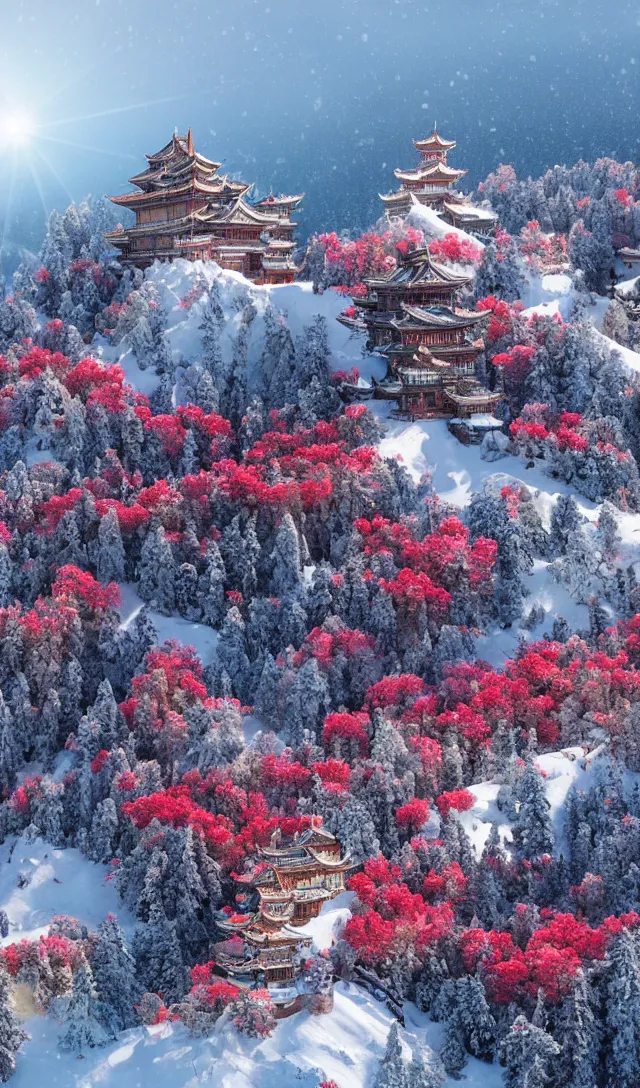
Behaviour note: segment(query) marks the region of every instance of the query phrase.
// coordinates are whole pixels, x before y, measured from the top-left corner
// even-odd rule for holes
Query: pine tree
[[[408,1079],[408,1070],[403,1055],[399,1032],[398,1023],[395,1019],[391,1025],[388,1035],[385,1052],[380,1064],[374,1083],[374,1088],[410,1088],[410,1083]]]
[[[589,1088],[597,1083],[599,1064],[601,1032],[592,1007],[588,984],[584,971],[580,970],[577,974],[570,994],[564,999],[561,1011],[556,1023],[555,1033],[562,1046],[561,1054],[554,1063],[554,1073],[558,1088]]]
[[[177,936],[175,923],[168,920],[157,894],[150,906],[148,922],[142,927],[137,929],[133,938],[132,951],[136,964],[136,975],[144,989],[162,994],[167,1005],[182,1000],[188,987],[188,973],[185,967]]]
[[[92,947],[91,962],[98,998],[101,1006],[100,1013],[103,1024],[107,1030],[117,1032],[134,1026],[136,1022],[135,1007],[141,997],[141,989],[136,981],[135,962],[126,945],[124,935],[115,917],[110,915],[98,927],[97,938]]]
[[[491,240],[484,248],[481,262],[476,273],[474,284],[474,293],[477,299],[492,295],[510,302],[521,298],[524,286],[524,279],[521,267],[522,258],[518,257],[517,246],[512,242],[502,247],[499,255],[495,243]]]
[[[550,854],[553,848],[554,836],[549,814],[550,805],[546,797],[542,778],[530,759],[526,764],[524,773],[518,784],[516,796],[518,802],[518,810],[513,829],[513,838],[521,856],[528,860],[534,860],[544,854]]]
[[[223,370],[221,343],[221,336],[224,320],[224,316],[219,297],[219,289],[217,284],[212,284],[204,308],[200,330],[202,335],[203,365],[211,376],[214,385],[219,392],[225,384],[226,375]]]
[[[116,511],[115,508],[110,508],[105,516],[101,518],[98,531],[98,546],[96,567],[98,580],[105,584],[114,581],[122,581],[125,576],[125,552]]]
[[[30,1036],[22,1029],[13,1008],[11,993],[11,982],[4,958],[0,962],[0,1081],[7,1082],[15,1071],[16,1067],[16,1054],[21,1046]]]
[[[105,863],[111,860],[114,855],[116,835],[118,828],[118,817],[115,803],[112,798],[107,798],[98,803],[92,818],[89,840],[90,844],[90,856],[94,861]]]
[[[445,1026],[445,1039],[444,1044],[440,1051],[440,1059],[447,1074],[455,1079],[459,1078],[468,1060],[457,1015],[454,1014],[447,1019]]]
[[[296,353],[292,338],[284,317],[271,306],[265,313],[264,349],[260,369],[261,386],[258,391],[262,394],[265,404],[270,408],[281,408],[287,403],[295,403],[297,388],[295,384],[296,366]]]
[[[76,1052],[79,1056],[83,1056],[83,1051],[107,1043],[107,1035],[97,1015],[97,995],[92,971],[87,963],[83,962],[74,973],[72,993],[69,1000],[65,1018],[65,1030],[59,1041],[59,1048]]]
[[[302,585],[302,574],[299,535],[291,515],[287,512],[282,519],[275,537],[272,559],[273,564],[272,589],[275,595],[281,597],[298,592]]]
[[[149,530],[142,547],[139,568],[139,580],[138,591],[141,597],[163,614],[170,615],[175,608],[175,566],[171,546],[166,539],[164,528],[157,522]]]
[[[550,1070],[550,1064],[560,1052],[560,1046],[545,1031],[530,1024],[524,1015],[519,1015],[501,1044],[500,1053],[500,1061],[505,1067],[504,1077],[506,1088],[546,1088]]]
[[[607,1082],[620,1088],[636,1088],[638,1081],[638,1070],[640,1066],[640,966],[632,938],[628,930],[624,929],[611,943],[606,963],[607,969],[605,984],[605,1021],[606,1039],[605,1062]]]
[[[496,1022],[489,1008],[482,983],[476,978],[468,977],[456,981],[456,1012],[459,1024],[464,1034],[466,1048],[474,1056],[485,1061],[493,1061],[496,1039]]]
[[[421,1049],[417,1045],[413,1053],[412,1060],[409,1066],[408,1073],[408,1085],[412,1088],[441,1088],[443,1081],[443,1077],[439,1071],[424,1055]]]

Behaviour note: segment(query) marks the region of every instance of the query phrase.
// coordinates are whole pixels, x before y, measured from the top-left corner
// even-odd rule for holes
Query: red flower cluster
[[[429,252],[436,260],[454,263],[473,264],[479,264],[482,258],[482,248],[474,243],[470,239],[456,232],[446,233],[445,238],[432,240],[429,245]]]

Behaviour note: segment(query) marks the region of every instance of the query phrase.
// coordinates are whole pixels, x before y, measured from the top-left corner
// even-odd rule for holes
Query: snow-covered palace
[[[414,168],[406,170],[397,169],[393,172],[400,183],[399,190],[386,194],[380,194],[387,215],[405,217],[415,202],[428,206],[438,213],[443,220],[454,226],[480,234],[490,234],[496,226],[497,216],[491,210],[474,206],[468,199],[453,188],[468,171],[451,167],[447,161],[448,153],[456,147],[456,141],[442,139],[434,125],[434,132],[427,138],[413,141],[415,149],[421,154],[419,164]]]
[[[501,399],[501,393],[488,390],[475,377],[475,361],[484,347],[481,331],[488,314],[455,308],[455,293],[471,281],[470,277],[453,272],[433,261],[427,248],[400,254],[396,268],[387,277],[366,279],[367,296],[353,299],[355,313],[347,311],[337,319],[347,327],[368,333],[368,347],[387,360],[387,375],[375,388],[375,396],[399,402],[395,414],[411,419],[469,417],[489,414]]]
[[[312,1012],[326,1011],[322,986],[314,992],[305,978],[305,969],[312,940],[311,936],[301,933],[298,928],[317,916],[323,903],[333,898],[345,889],[345,874],[355,867],[348,856],[342,856],[339,842],[322,825],[322,818],[314,815],[310,829],[286,842],[276,830],[268,847],[261,848],[249,871],[235,878],[242,888],[236,897],[238,913],[218,914],[218,927],[229,936],[212,948],[216,966],[239,986],[267,988],[279,1015],[287,1015],[308,1004]],[[316,1000],[306,1002],[311,994]]]
[[[290,215],[301,201],[303,196],[269,196],[255,203],[247,198],[254,184],[231,179],[219,172],[221,164],[210,160],[194,150],[192,133],[190,128],[186,136],[173,135],[168,144],[155,154],[146,156],[149,164],[145,170],[129,179],[138,191],[110,198],[116,205],[132,210],[137,218],[134,226],[110,232],[105,238],[119,250],[122,262],[145,268],[158,259],[165,261],[177,258],[214,260],[223,268],[239,272],[258,283],[289,283],[297,272],[292,257],[294,246],[292,235],[296,225]]]

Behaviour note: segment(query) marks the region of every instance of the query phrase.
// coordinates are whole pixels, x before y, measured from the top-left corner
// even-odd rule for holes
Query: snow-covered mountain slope
[[[574,784],[577,789],[586,789],[594,782],[594,771],[601,767],[606,756],[601,748],[589,753],[581,747],[572,747],[562,750],[537,756],[535,761],[545,780],[545,793],[550,806],[550,815],[554,828],[557,854],[562,852],[563,838],[564,804],[569,791]],[[496,825],[502,839],[508,843],[512,839],[511,825],[496,803],[499,787],[497,783],[490,781],[476,784],[468,788],[476,800],[474,806],[456,816],[469,836],[477,855],[481,853],[492,827]]]
[[[57,1045],[60,1029],[54,1019],[30,1015],[25,1025],[31,1037],[25,1045],[12,1083],[18,1088],[42,1088],[43,1083],[68,1088],[120,1087],[194,1088],[204,1082],[232,1088],[316,1088],[324,1079],[334,1079],[341,1088],[370,1088],[393,1018],[386,1006],[351,983],[336,986],[333,1012],[316,1018],[305,1011],[278,1023],[271,1038],[256,1041],[240,1035],[223,1017],[209,1039],[193,1039],[181,1024],[170,1022],[150,1027],[141,1027],[122,1033],[112,1045],[87,1052],[83,1059],[60,1052]],[[4,944],[44,934],[53,917],[64,913],[93,929],[112,911],[129,936],[136,923],[120,902],[113,884],[105,880],[110,869],[91,863],[76,849],[57,850],[40,840],[30,842],[23,838],[8,840],[0,849],[0,907],[7,912],[11,928]],[[305,927],[318,949],[328,947],[348,918],[352,893],[345,893],[325,906],[320,916]],[[417,1046],[439,1049],[441,1028],[408,1004],[403,1042],[407,1055]],[[468,1088],[500,1085],[503,1079],[498,1069],[470,1059],[466,1071]],[[446,1081],[447,1088],[453,1088],[454,1081]]]
[[[473,237],[462,229],[445,222],[433,209],[425,205],[415,203],[406,217],[406,222],[415,227],[421,229],[427,239],[442,238],[449,234],[457,234],[461,239],[465,239],[484,250],[484,244],[477,237]]]
[[[220,1088],[316,1088],[324,1080],[335,1080],[340,1088],[372,1088],[376,1069],[384,1050],[392,1018],[385,1006],[352,984],[341,983],[336,986],[333,1012],[316,1018],[304,1012],[278,1023],[272,1036],[265,1040],[246,1039],[221,1019],[210,1037],[202,1040],[192,1038],[181,1024],[168,1022],[155,1026],[138,1028],[122,1033],[116,1042],[98,1050],[89,1051],[83,1060],[57,1051],[58,1026],[51,1019],[31,1018],[26,1025],[31,1035],[11,1084],[17,1088],[41,1088],[44,1084],[66,1088],[195,1088],[202,1083]],[[415,1046],[440,1048],[442,1035],[441,1025],[432,1023],[413,1006],[406,1006],[406,1028],[401,1035],[406,1058]],[[504,1083],[499,1067],[485,1064],[470,1057],[465,1070],[465,1088],[498,1088]],[[447,1078],[443,1088],[452,1088],[460,1082]]]
[[[357,367],[363,379],[382,378],[387,368],[383,358],[366,352],[363,336],[342,326],[336,319],[345,306],[345,297],[332,290],[314,294],[310,283],[301,282],[280,286],[254,286],[237,273],[222,271],[211,263],[179,261],[154,265],[146,275],[155,285],[167,314],[167,332],[176,363],[187,365],[201,355],[200,326],[208,288],[216,281],[226,321],[221,350],[230,353],[239,311],[250,301],[258,314],[252,323],[248,366],[258,365],[262,346],[265,309],[270,302],[284,314],[294,338],[319,313],[327,319],[332,368],[340,371]],[[392,402],[370,401],[368,406],[387,428],[379,450],[385,456],[400,459],[417,482],[429,470],[440,499],[462,509],[483,486],[526,486],[532,493],[537,508],[546,525],[558,495],[572,493],[567,484],[551,479],[537,466],[528,469],[520,458],[509,455],[494,463],[481,460],[478,447],[465,447],[452,436],[443,420],[407,422],[390,418]],[[574,630],[587,626],[588,609],[572,600],[564,587],[557,584],[548,573],[548,564],[537,560],[528,587],[527,609],[540,604],[546,616],[531,632],[518,628],[487,633],[478,640],[478,654],[497,666],[513,655],[521,638],[536,639],[551,628],[554,617],[563,616]],[[572,307],[572,284],[568,275],[529,276],[526,299],[531,311],[560,312],[566,318]],[[116,349],[97,337],[95,345],[104,358],[121,363],[134,387],[148,393],[158,379],[147,370],[141,371],[126,344]],[[212,631],[185,622],[157,618],[160,637],[188,638],[207,656],[213,652]],[[623,540],[619,564],[640,563],[640,516],[628,514],[621,517],[620,529]],[[640,370],[640,356],[606,338],[612,349],[617,349],[631,369]],[[593,523],[598,517],[598,506],[577,495],[578,508]],[[131,588],[125,588],[125,604],[130,616],[135,607]],[[592,317],[596,325],[602,320],[601,307],[595,306]],[[194,288],[199,286],[200,296],[193,301]],[[179,402],[179,371],[176,393]]]
[[[171,1023],[128,1031],[104,1049],[91,1051],[83,1061],[57,1053],[58,1028],[53,1021],[32,1017],[27,1026],[31,1034],[14,1080],[16,1088],[40,1088],[41,1082],[85,1088],[155,1084],[160,1088],[193,1088],[200,1083],[215,1083],[227,1088],[316,1088],[323,1079],[334,1079],[341,1088],[371,1088],[392,1019],[386,1006],[354,985],[338,985],[333,1013],[315,1018],[304,1012],[280,1023],[266,1041],[243,1038],[222,1019],[208,1040],[192,1039],[181,1024]],[[242,308],[250,301],[258,313],[252,325],[249,366],[258,364],[265,309],[270,301],[284,313],[294,337],[319,313],[327,318],[333,369],[358,368],[364,377],[382,377],[386,366],[380,358],[364,353],[363,341],[335,321],[346,300],[334,291],[314,296],[310,283],[258,288],[232,273],[221,273],[215,266],[177,262],[149,270],[168,315],[167,332],[176,363],[188,365],[201,353],[200,326],[205,295],[194,301],[190,294],[198,282],[205,289],[218,279],[227,326],[222,349],[230,352],[234,325]],[[18,841],[11,862],[0,868],[0,906],[7,910],[11,925],[8,941],[45,932],[54,914],[66,913],[93,928],[112,910],[130,933],[134,923],[124,910],[103,866],[95,866],[75,850],[56,850],[44,844]],[[405,422],[389,418],[390,403],[373,401],[369,405],[388,429],[379,446],[383,456],[400,458],[416,481],[429,470],[441,499],[462,509],[483,486],[526,485],[546,523],[557,497],[571,490],[510,455],[493,464],[480,459],[478,447],[464,447],[450,434],[444,421]],[[537,638],[550,629],[554,616],[563,615],[574,629],[587,625],[588,612],[551,579],[546,562],[537,561],[528,583],[528,605],[541,604],[546,616],[531,633],[519,629],[489,631],[478,639],[477,653],[497,666],[514,654],[520,637]],[[547,792],[560,835],[562,804],[572,782],[590,774],[580,749],[539,757],[539,763],[547,775]],[[459,817],[480,850],[493,822],[510,831],[495,803],[498,785],[484,782],[471,787],[477,803]],[[204,664],[212,661],[217,635],[209,627],[153,612],[151,616],[160,639],[173,638],[194,645]],[[349,915],[351,897],[349,892],[328,905],[307,928],[317,948],[326,948],[338,936]],[[409,1050],[420,1044],[437,1050],[442,1043],[442,1028],[408,1005],[403,1043]],[[97,339],[103,358],[121,362],[129,381],[142,392],[151,392],[159,380],[147,370],[141,370],[126,344],[117,349]],[[531,285],[529,305],[555,305],[562,314],[570,304],[571,289],[566,277],[553,276]],[[619,525],[623,538],[621,563],[640,561],[640,517],[624,514]],[[464,1075],[469,1088],[495,1088],[503,1082],[500,1069],[470,1059]],[[130,624],[142,602],[131,585],[122,586],[122,625]],[[598,507],[580,498],[578,506],[593,523]],[[248,743],[260,723],[247,719],[244,724]],[[23,888],[17,888],[21,867],[30,878]]]
[[[32,842],[23,836],[18,839],[10,838],[0,846],[0,905],[6,912],[9,919],[9,934],[0,942],[3,946],[26,938],[35,939],[46,932],[53,918],[62,914],[69,915],[94,930],[109,912],[116,914],[124,930],[131,933],[136,922],[123,905],[115,887],[107,878],[113,872],[109,867],[92,863],[77,848],[58,849],[40,839]]]

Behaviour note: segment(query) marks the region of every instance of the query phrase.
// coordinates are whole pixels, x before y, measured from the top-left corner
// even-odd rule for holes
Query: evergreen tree
[[[389,1030],[385,1052],[380,1064],[374,1083],[374,1088],[410,1088],[410,1083],[408,1079],[408,1070],[403,1055],[399,1033],[398,1022],[394,1019]]]
[[[513,830],[513,839],[521,856],[530,861],[552,852],[554,839],[549,813],[550,806],[545,793],[543,779],[531,761],[527,760],[524,772],[517,787],[516,798],[518,805],[517,815]]]
[[[125,574],[125,551],[115,508],[111,508],[105,516],[101,518],[98,531],[97,572],[98,580],[103,583],[116,582],[124,580]]]
[[[170,615],[175,608],[175,566],[171,546],[167,540],[163,526],[156,522],[149,530],[142,547],[139,568],[139,578],[138,591],[141,597],[162,613]]]
[[[100,1018],[106,1030],[113,1033],[124,1030],[135,1025],[136,1021],[135,1007],[141,996],[141,989],[137,983],[134,960],[126,945],[123,932],[114,916],[109,916],[98,926],[97,937],[91,953],[91,965],[100,1004]]]
[[[638,1081],[638,1070],[640,1066],[640,967],[634,943],[628,930],[624,929],[611,943],[606,963],[607,971],[605,981],[605,1022],[606,1038],[605,1063],[607,1082],[620,1088],[636,1088]]]
[[[302,583],[302,574],[299,536],[291,514],[286,513],[282,519],[275,537],[272,559],[273,563],[272,586],[273,592],[281,598],[300,590]]]
[[[68,1004],[65,1017],[65,1030],[59,1041],[59,1048],[76,1052],[80,1056],[88,1049],[107,1043],[107,1034],[98,1017],[97,994],[92,971],[87,963],[83,961],[74,974],[72,992]]]
[[[577,974],[570,993],[564,1000],[561,1011],[556,1023],[555,1034],[562,1047],[561,1053],[554,1063],[554,1082],[560,1088],[590,1088],[597,1083],[598,1075],[601,1033],[593,1011],[588,983],[584,971],[580,970]]]
[[[413,1053],[412,1060],[409,1066],[407,1078],[408,1084],[411,1088],[441,1088],[443,1081],[443,1077],[439,1071],[424,1055],[420,1048],[417,1045]]]
[[[22,1029],[13,1007],[11,992],[11,982],[4,958],[0,962],[0,1081],[7,1082],[15,1071],[16,1067],[16,1054],[21,1046],[30,1036]]]
[[[500,1059],[505,1068],[504,1077],[506,1088],[546,1088],[549,1080],[550,1064],[560,1052],[560,1046],[543,1030],[529,1023],[524,1015],[519,1015],[502,1042],[500,1050]]]
[[[105,863],[114,857],[115,843],[118,827],[118,817],[115,803],[112,798],[107,798],[97,804],[91,823],[90,838],[90,856],[94,861]]]
[[[156,892],[150,905],[148,922],[142,927],[137,929],[133,938],[132,951],[136,964],[136,975],[143,989],[163,994],[166,1005],[182,1000],[188,987],[188,973],[185,967],[176,932],[176,924],[168,920],[158,895]]]

